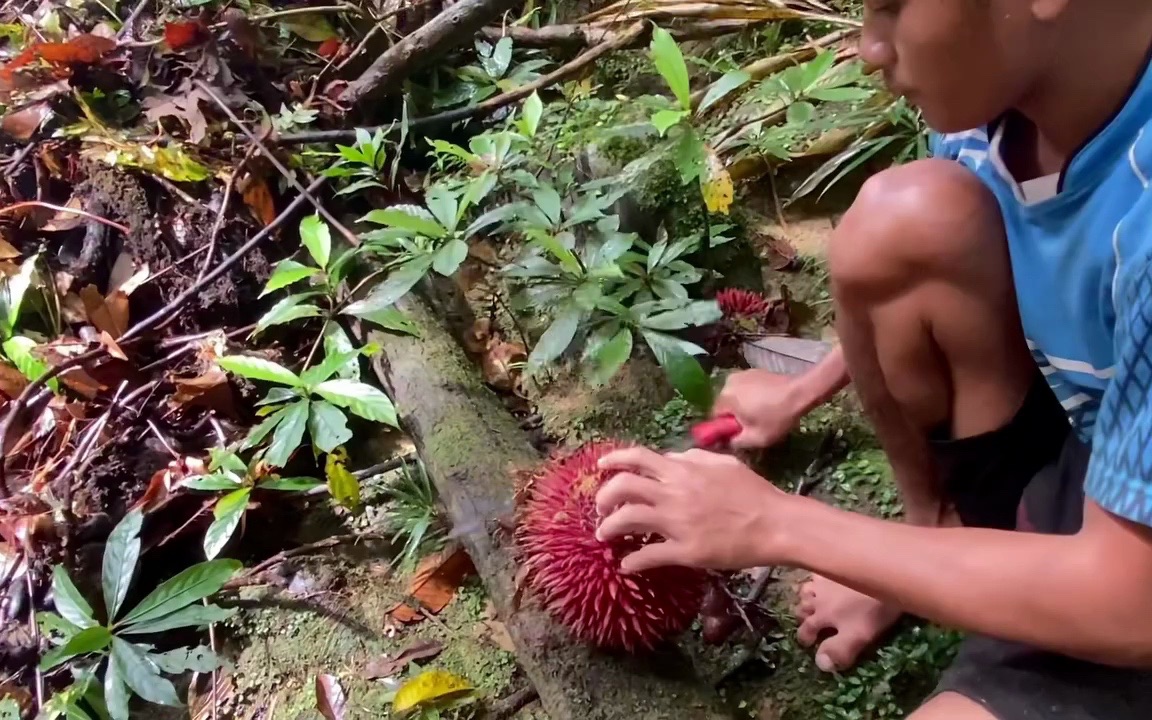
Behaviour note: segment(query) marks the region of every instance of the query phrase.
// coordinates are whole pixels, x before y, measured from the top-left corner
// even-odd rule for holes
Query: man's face
[[[940,132],[956,132],[986,125],[1020,101],[1028,92],[1039,70],[1038,58],[1044,57],[1051,39],[1033,15],[1031,0],[865,0],[865,20],[860,42],[861,59],[882,69],[888,87],[920,108],[928,125]]]

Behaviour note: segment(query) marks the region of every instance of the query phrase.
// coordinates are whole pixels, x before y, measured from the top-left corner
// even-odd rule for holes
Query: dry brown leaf
[[[14,111],[7,112],[0,123],[0,129],[9,136],[20,141],[30,140],[40,128],[53,114],[52,105],[47,101],[40,101]]]
[[[506,626],[503,622],[496,620],[485,620],[478,623],[479,631],[478,636],[486,640],[497,647],[510,653],[516,653],[516,648],[511,636]]]
[[[84,217],[76,213],[60,211],[41,226],[41,230],[52,232],[67,231],[78,227],[88,221]],[[81,200],[76,196],[72,196],[64,206],[65,207],[83,211]]]
[[[121,348],[107,332],[101,332],[100,337],[100,343],[112,357],[122,360],[127,361],[128,358]]]
[[[176,389],[170,400],[171,404],[177,406],[199,406],[216,410],[234,419],[239,419],[239,415],[235,406],[227,375],[218,367],[213,366],[201,376],[190,378],[174,378],[172,381]]]
[[[511,392],[515,390],[521,372],[519,368],[515,367],[517,363],[523,363],[527,358],[527,352],[522,344],[503,341],[497,341],[492,343],[482,358],[482,371],[485,382],[498,391]]]
[[[317,709],[326,720],[344,720],[347,702],[347,698],[338,678],[332,675],[325,674],[317,676],[315,683],[315,689],[317,700]]]
[[[369,662],[362,673],[362,677],[366,680],[372,680],[390,677],[403,671],[410,662],[434,658],[442,652],[443,646],[438,641],[430,640],[419,642],[407,648],[392,658],[384,656],[375,659]]]
[[[450,547],[426,558],[421,563],[409,584],[406,593],[407,598],[416,608],[405,602],[399,603],[388,611],[393,618],[404,623],[420,622],[424,617],[419,607],[432,614],[439,613],[453,598],[457,590],[466,578],[475,571],[471,559],[461,546]]]
[[[265,226],[271,225],[275,221],[277,214],[272,195],[267,183],[262,177],[252,177],[243,191],[242,196],[244,201],[251,209],[256,218]]]
[[[164,42],[170,49],[177,50],[200,43],[208,37],[207,29],[200,21],[179,21],[166,23],[164,27]]]
[[[114,339],[118,338],[126,331],[129,317],[128,308],[128,296],[122,291],[115,291],[107,297],[101,296],[96,286],[91,284],[84,287],[80,292],[80,297],[84,305],[88,320],[99,330],[107,333]]]
[[[20,257],[21,253],[5,239],[0,238],[0,260],[7,260]]]
[[[6,363],[0,363],[0,393],[9,399],[13,399],[19,396],[28,383],[27,378],[16,368]]]

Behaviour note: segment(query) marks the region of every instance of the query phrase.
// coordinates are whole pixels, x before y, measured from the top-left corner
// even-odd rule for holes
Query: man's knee
[[[1000,212],[995,198],[973,173],[953,161],[930,159],[892,168],[868,179],[830,241],[828,254],[829,270],[834,288],[842,291],[897,292],[909,282],[933,276],[1002,274],[1007,265],[1007,252]],[[990,269],[986,266],[991,262],[998,266]]]
[[[950,691],[939,695],[909,716],[908,720],[996,720],[995,716],[974,701],[962,695]]]

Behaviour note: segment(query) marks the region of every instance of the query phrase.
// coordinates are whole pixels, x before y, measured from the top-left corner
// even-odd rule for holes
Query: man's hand
[[[771,519],[785,512],[793,497],[781,491],[732,456],[697,450],[665,456],[645,448],[631,448],[610,454],[601,460],[601,467],[620,472],[603,486],[597,496],[597,507],[603,519],[597,537],[604,540],[630,535],[657,534],[666,541],[649,545],[623,559],[621,566],[626,573],[670,565],[716,569],[739,569],[775,563],[773,538],[780,526]]]
[[[777,374],[763,370],[747,370],[730,375],[714,404],[713,415],[733,414],[744,430],[730,442],[734,448],[758,448],[771,446],[784,438],[796,424],[806,409],[800,395],[801,386],[797,377]]]

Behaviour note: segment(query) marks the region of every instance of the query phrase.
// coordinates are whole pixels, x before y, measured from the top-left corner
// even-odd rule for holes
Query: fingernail
[[[835,664],[827,654],[821,653],[816,654],[816,666],[822,671],[828,673],[833,673],[837,672]]]

